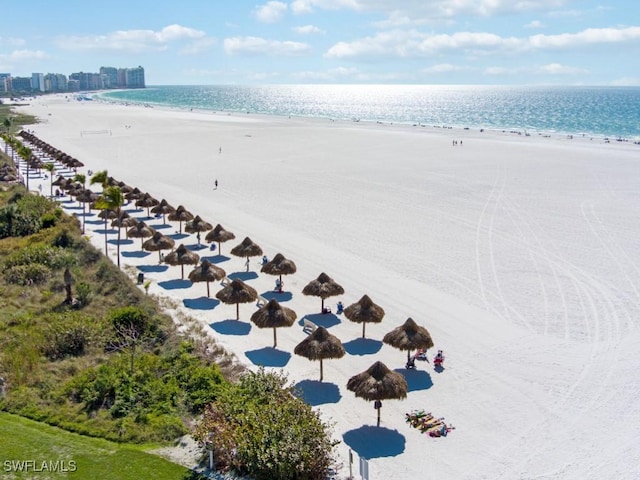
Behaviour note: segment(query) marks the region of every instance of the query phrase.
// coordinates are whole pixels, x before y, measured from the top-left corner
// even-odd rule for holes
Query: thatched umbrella
[[[162,199],[157,205],[151,208],[150,212],[154,214],[161,214],[163,218],[163,224],[166,224],[166,219],[165,215],[174,212],[175,208],[170,205],[165,199]]]
[[[191,251],[184,246],[182,243],[177,249],[171,252],[165,256],[165,263],[173,266],[177,265],[181,265],[181,278],[184,279],[184,264],[193,265],[197,265],[200,259],[199,255]]]
[[[345,350],[340,340],[329,332],[326,328],[320,326],[294,348],[294,353],[305,357],[311,360],[320,360],[320,381],[323,381],[323,359],[342,358],[345,354]]]
[[[233,233],[226,230],[219,224],[218,224],[206,235],[205,240],[207,242],[218,242],[218,252],[220,255],[220,243],[235,239],[235,235]]]
[[[145,193],[135,201],[135,207],[143,207],[147,209],[147,216],[150,217],[150,213],[149,210],[150,208],[159,204],[159,201],[153,197],[149,193]]]
[[[323,272],[314,280],[305,286],[302,292],[304,295],[321,297],[322,301],[321,306],[321,311],[324,312],[324,300],[329,297],[344,294],[344,289],[325,273]]]
[[[181,204],[173,212],[169,213],[168,218],[171,221],[179,221],[179,233],[182,233],[182,222],[191,220],[195,217],[189,212]]]
[[[87,203],[95,202],[99,198],[98,194],[94,193],[89,189],[84,189],[76,194],[76,200],[82,203],[82,213],[83,217],[82,224],[82,233],[85,234],[85,209]]]
[[[197,214],[192,220],[188,221],[185,225],[185,231],[188,233],[198,233],[198,245],[200,245],[200,233],[210,230],[214,227],[211,224],[205,221]]]
[[[248,272],[249,257],[258,256],[263,254],[263,250],[248,237],[246,237],[242,242],[231,249],[231,254],[240,257],[247,257],[247,270]]]
[[[128,212],[121,211],[119,217],[112,219],[111,226],[119,229],[124,228],[129,229],[136,226],[140,222],[136,218],[129,216]],[[126,233],[126,237],[129,238],[128,231],[127,229]]]
[[[380,323],[385,315],[385,312],[383,308],[377,305],[371,300],[369,296],[364,295],[359,301],[349,306],[344,309],[344,315],[350,320],[357,323],[362,323],[363,328],[362,331],[362,338],[365,338],[365,329],[366,323]]]
[[[159,262],[161,259],[161,250],[169,250],[173,248],[176,242],[171,238],[162,234],[162,233],[156,230],[152,237],[147,240],[143,242],[142,247],[144,250],[151,251],[158,251],[159,255]]]
[[[144,192],[140,191],[137,187],[134,187],[133,189],[128,192],[125,193],[124,196],[125,199],[130,202],[138,199],[142,197]]]
[[[234,279],[221,290],[216,293],[216,298],[227,304],[236,304],[237,319],[239,319],[239,303],[247,303],[254,302],[257,298],[258,295],[256,290],[238,279]]]
[[[271,261],[269,261],[262,266],[261,272],[271,275],[279,275],[280,284],[282,284],[282,275],[286,275],[295,273],[297,271],[297,267],[293,261],[286,258],[281,253],[277,253]]]
[[[291,309],[280,305],[275,299],[271,299],[267,304],[263,306],[251,316],[251,321],[256,324],[259,328],[273,328],[274,349],[277,345],[276,329],[279,327],[289,327],[293,325],[297,317],[296,313]]]
[[[368,401],[376,401],[375,405],[377,412],[377,426],[380,427],[380,419],[381,401],[388,399],[403,399],[407,397],[408,386],[406,380],[402,374],[390,370],[381,362],[377,361],[367,370],[350,378],[347,383],[347,389],[354,392],[356,396],[364,399]]]
[[[404,324],[392,330],[383,337],[383,342],[392,346],[400,350],[407,350],[407,363],[410,359],[410,353],[412,350],[433,348],[434,344],[431,336],[427,329],[416,324],[412,318],[408,318]]]
[[[209,261],[205,259],[202,263],[195,268],[188,276],[189,280],[194,283],[199,282],[206,282],[207,290],[207,297],[210,297],[210,290],[209,283],[213,281],[218,281],[227,276],[225,270],[213,264]]]
[[[142,250],[143,239],[151,237],[154,235],[155,231],[152,227],[147,226],[145,222],[139,220],[135,225],[127,230],[127,237],[140,238],[141,240],[141,248]]]

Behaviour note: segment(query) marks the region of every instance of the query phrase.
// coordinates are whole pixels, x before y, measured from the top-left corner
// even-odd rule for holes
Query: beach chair
[[[260,307],[261,307],[267,304],[268,302],[268,300],[264,297],[260,295],[257,298],[257,306]]]
[[[225,276],[221,281],[221,285],[224,286],[230,285],[231,281],[232,280]]]
[[[314,332],[317,328],[317,325],[310,320],[309,321],[306,317],[303,321],[303,331],[310,333]]]

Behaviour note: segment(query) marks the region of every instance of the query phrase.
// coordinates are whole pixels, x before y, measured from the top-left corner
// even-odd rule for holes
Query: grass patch
[[[6,413],[0,412],[0,470],[2,479],[25,479],[29,478],[52,479],[72,478],[78,480],[99,478],[103,480],[137,480],[147,478],[152,478],[157,480],[198,479],[198,475],[188,469],[146,452],[142,448],[109,442],[105,440],[86,437]],[[75,467],[75,471],[61,472],[34,471],[26,472],[7,471],[8,466],[12,466],[12,462],[18,462],[32,460],[41,468],[43,462],[59,462],[59,471],[63,465],[70,470]]]

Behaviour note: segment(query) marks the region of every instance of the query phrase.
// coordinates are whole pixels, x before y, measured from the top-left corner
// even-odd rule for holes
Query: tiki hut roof
[[[205,221],[197,214],[192,220],[188,221],[185,225],[185,231],[189,233],[205,232],[212,229],[213,227],[211,224]]]
[[[347,384],[347,389],[354,392],[356,396],[364,399],[370,401],[390,399],[403,399],[407,397],[408,385],[403,375],[397,372],[392,371],[381,362],[377,361],[367,370],[350,378]]]
[[[190,220],[194,218],[192,214],[186,210],[184,206],[180,205],[173,212],[169,213],[168,218],[171,221],[186,221]]]
[[[274,342],[274,349],[277,345],[276,329],[280,327],[289,327],[293,325],[297,317],[296,313],[291,309],[280,305],[275,299],[272,299],[252,315],[250,320],[260,328],[273,328]]]
[[[263,265],[261,269],[261,272],[271,275],[286,275],[295,273],[297,271],[297,267],[293,261],[286,258],[280,252],[274,256],[274,258]]]
[[[165,256],[165,263],[175,266],[180,264],[182,273],[182,278],[184,278],[184,265],[187,264],[196,265],[199,261],[199,255],[191,251],[184,246],[182,243],[177,249],[171,252]]]
[[[144,241],[142,246],[144,250],[152,251],[156,251],[167,250],[173,248],[176,242],[171,238],[162,234],[161,232],[155,231],[152,237],[145,241]]]
[[[236,304],[237,319],[239,317],[239,303],[249,303],[255,301],[258,295],[256,290],[238,279],[234,279],[221,290],[216,293],[216,297],[224,303],[227,304]]]
[[[320,326],[294,348],[294,353],[305,357],[311,360],[320,360],[320,381],[323,381],[323,359],[334,359],[343,357],[345,354],[345,350],[340,340],[329,332],[326,328]]]
[[[151,227],[147,226],[145,222],[139,220],[136,224],[127,231],[127,236],[137,238],[147,238],[153,236],[155,230]]]
[[[350,320],[357,323],[363,323],[363,339],[365,336],[365,327],[366,323],[380,323],[385,315],[385,312],[383,308],[377,305],[371,300],[369,296],[364,295],[359,301],[349,306],[344,309],[344,315]]]
[[[176,209],[170,205],[165,199],[162,199],[159,203],[151,208],[151,213],[158,214],[167,214],[172,212]]]
[[[383,337],[383,342],[392,346],[402,351],[405,350],[410,351],[420,349],[427,349],[432,348],[434,344],[431,336],[427,329],[416,324],[412,318],[408,318],[403,325],[395,328]]]
[[[321,273],[318,278],[312,281],[304,287],[302,293],[309,296],[317,296],[321,298],[321,309],[324,310],[324,300],[329,297],[344,294],[344,289],[325,273]]]
[[[263,253],[262,249],[256,244],[248,237],[246,237],[241,243],[237,245],[231,250],[230,254],[240,257],[249,257],[262,255]]]
[[[194,270],[188,274],[189,280],[194,283],[199,282],[207,282],[207,296],[210,297],[209,286],[209,282],[221,280],[226,276],[225,270],[213,264],[208,260],[205,259],[200,265],[196,266]]]

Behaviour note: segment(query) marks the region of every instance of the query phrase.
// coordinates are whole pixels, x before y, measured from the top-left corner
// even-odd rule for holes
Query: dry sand
[[[306,335],[299,324],[278,331],[278,349],[272,349],[272,330],[260,330],[248,321],[256,305],[241,305],[239,322],[235,320],[235,308],[207,298],[205,285],[180,281],[179,267],[159,268],[156,254],[140,255],[138,239],[122,248],[122,262],[139,268],[153,282],[149,292],[173,299],[251,369],[260,363],[284,371],[303,389],[305,398],[335,424],[342,478],[348,475],[348,448],[358,455],[369,458],[369,478],[534,479],[635,478],[640,468],[640,382],[638,375],[640,280],[640,185],[638,145],[594,139],[396,125],[173,110],[70,101],[55,96],[39,98],[23,110],[44,120],[33,128],[39,137],[83,161],[93,172],[106,168],[111,175],[236,233],[236,240],[222,245],[222,268],[246,280],[261,293],[272,296],[274,278],[260,273],[257,257],[244,274],[244,260],[228,255],[231,248],[248,235],[272,258],[278,251],[296,262],[299,272],[285,279],[285,295],[276,297],[302,317],[327,325],[349,351],[343,359],[324,361],[324,383],[319,382],[319,364],[293,354],[293,349]],[[333,308],[338,300],[349,306],[366,293],[387,311],[382,324],[367,325],[367,340],[360,340],[362,328],[339,315],[319,315],[320,299],[301,295],[302,288],[324,271],[344,287],[346,294],[326,301]],[[376,428],[374,407],[346,390],[346,381],[378,360],[406,375],[410,390],[406,401],[383,401],[381,428]],[[406,354],[380,343],[383,335],[410,317],[430,330],[436,344],[447,355],[443,373],[435,372],[431,363],[417,362],[417,371],[404,370]],[[404,413],[423,408],[457,427],[447,438],[432,439],[407,426]],[[95,245],[103,247],[103,236],[94,232]],[[193,234],[176,243],[196,244]],[[87,223],[89,233],[103,226]],[[162,232],[175,233],[175,225]],[[218,253],[200,250],[202,256]]]

